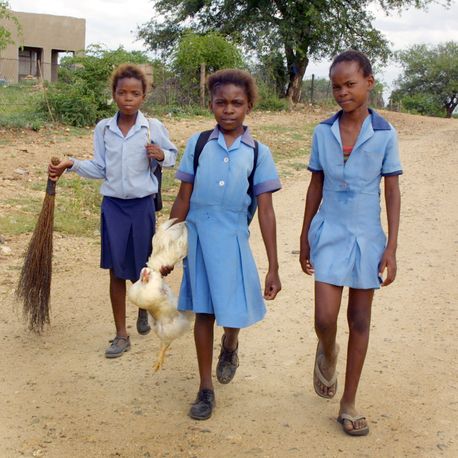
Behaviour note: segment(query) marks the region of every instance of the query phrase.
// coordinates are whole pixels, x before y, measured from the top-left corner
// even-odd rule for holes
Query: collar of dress
[[[379,130],[391,130],[390,124],[381,116],[375,111],[369,108],[369,112],[371,117],[371,121],[372,127],[374,131]],[[343,111],[341,110],[329,118],[321,122],[320,124],[327,124],[332,126],[336,120],[342,116]]]
[[[133,131],[132,128],[126,138],[130,137],[143,127],[149,130],[150,126],[148,120],[140,110],[137,113],[137,115]],[[117,121],[118,121],[119,111],[117,111],[115,115],[111,118],[109,118],[105,127],[111,130],[111,131],[124,138],[124,137],[118,126]]]
[[[252,137],[250,132],[248,126],[243,126],[244,130],[244,132],[241,137],[241,141],[252,148],[256,147],[255,146],[255,143],[253,138]],[[220,130],[218,125],[216,125],[214,129],[210,135],[209,140],[218,140]]]

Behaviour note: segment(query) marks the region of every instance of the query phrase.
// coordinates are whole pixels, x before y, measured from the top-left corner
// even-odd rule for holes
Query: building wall
[[[0,53],[0,78],[3,66],[3,73],[10,75],[16,75],[16,80],[11,82],[17,82],[18,68],[18,56],[19,46],[35,48],[41,48],[41,66],[44,79],[51,80],[53,64],[56,64],[56,51],[67,52],[77,52],[85,49],[85,45],[86,19],[63,16],[18,12],[13,12],[18,19],[22,27],[22,36],[17,36],[15,24],[10,21],[0,20],[0,24],[12,32],[16,44],[10,45]]]

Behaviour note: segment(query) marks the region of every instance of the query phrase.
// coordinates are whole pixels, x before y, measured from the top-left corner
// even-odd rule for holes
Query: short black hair
[[[142,68],[137,65],[128,63],[126,64],[122,64],[115,68],[112,74],[111,79],[112,92],[115,93],[117,85],[120,80],[124,78],[133,78],[139,80],[142,85],[144,95],[147,93],[147,81],[145,73]]]
[[[248,100],[253,106],[258,95],[257,85],[252,75],[246,71],[238,69],[223,69],[215,72],[207,78],[207,87],[211,97],[212,97],[217,88],[223,85],[230,84],[240,87],[244,90]]]
[[[367,77],[373,75],[372,66],[370,61],[366,55],[362,52],[353,49],[349,49],[337,55],[333,60],[329,70],[329,76],[333,69],[338,63],[345,62],[357,62],[364,76]]]

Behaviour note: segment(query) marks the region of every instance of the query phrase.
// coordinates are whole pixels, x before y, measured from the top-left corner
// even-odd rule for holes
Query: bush
[[[444,117],[444,111],[442,106],[435,96],[431,94],[413,94],[411,95],[407,95],[400,98],[400,102],[403,110],[407,111],[414,114],[428,115],[433,116]]]
[[[63,83],[59,83],[50,87],[47,94],[50,108],[56,120],[66,124],[78,127],[83,127],[89,125],[93,125],[100,119],[113,114],[114,109],[108,106],[106,98],[100,101],[100,96],[88,89],[82,81],[72,85]],[[47,111],[48,107],[44,100],[41,106],[41,111]]]
[[[255,107],[257,110],[276,111],[288,110],[288,103],[287,99],[278,97],[274,90],[273,90],[263,83],[258,83],[258,87],[259,99]]]
[[[259,102],[257,103],[255,108],[258,110],[273,111],[282,111],[288,109],[288,102],[285,98],[281,99],[275,95],[271,95],[266,97],[260,98]]]

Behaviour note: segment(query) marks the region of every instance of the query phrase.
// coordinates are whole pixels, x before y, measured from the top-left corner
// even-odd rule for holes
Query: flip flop
[[[314,371],[313,383],[316,394],[321,397],[328,399],[332,399],[335,395],[337,391],[337,370],[331,379],[327,380],[322,373],[320,369],[319,364],[320,359],[325,355],[319,352],[319,342],[318,342],[316,351]],[[333,395],[324,394],[320,391],[320,387],[317,382],[317,379],[325,386],[328,388],[333,388]]]
[[[366,419],[366,417],[362,415],[352,416],[348,414],[343,413],[338,416],[337,420],[342,426],[343,431],[347,434],[353,436],[366,436],[369,432],[369,427],[367,424],[365,428],[348,430],[344,427],[344,422],[347,421],[351,422],[354,428],[354,423],[359,420]]]

